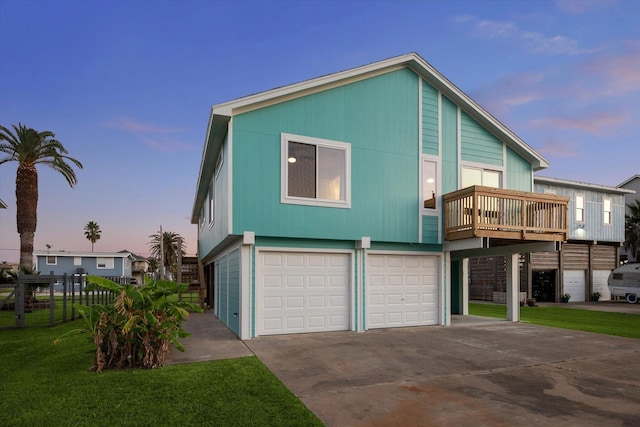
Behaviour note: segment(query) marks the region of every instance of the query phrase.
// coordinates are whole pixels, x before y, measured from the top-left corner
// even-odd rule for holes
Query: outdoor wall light
[[[288,160],[289,163],[296,163],[296,158],[294,157],[289,157]]]

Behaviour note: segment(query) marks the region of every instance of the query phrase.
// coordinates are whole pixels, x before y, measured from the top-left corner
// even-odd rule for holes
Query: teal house
[[[419,56],[413,53],[226,102],[212,107],[198,179],[191,219],[198,227],[198,253],[204,267],[208,303],[222,321],[242,340],[265,335],[345,330],[352,331],[420,325],[449,325],[452,314],[466,314],[468,299],[468,258],[487,255],[505,255],[512,271],[517,271],[518,253],[555,250],[567,237],[567,197],[533,192],[533,173],[549,166],[546,160]],[[518,320],[518,276],[512,272],[507,292],[509,320]]]

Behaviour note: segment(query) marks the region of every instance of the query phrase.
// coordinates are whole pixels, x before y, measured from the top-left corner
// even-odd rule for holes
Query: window
[[[212,177],[212,179],[209,186],[209,196],[208,213],[208,217],[209,223],[211,226],[214,222],[214,213],[215,203],[214,184],[214,180]]]
[[[437,163],[433,161],[425,160],[423,162],[423,209],[437,209]]]
[[[82,257],[77,256],[75,257],[74,258],[74,266],[81,266],[82,264]]]
[[[350,208],[350,144],[346,143],[286,134],[282,134],[282,180],[281,199],[282,203],[302,204],[309,205],[346,208]]]
[[[608,225],[612,224],[611,223],[611,199],[605,198],[603,200],[603,224]]]
[[[200,211],[199,218],[199,228],[201,231],[205,223],[205,205],[203,204]]]
[[[100,269],[113,269],[114,267],[114,258],[110,257],[98,257],[97,260],[97,268]]]
[[[578,222],[584,222],[584,196],[582,195],[576,195],[575,198],[575,221]]]
[[[57,265],[57,258],[58,257],[54,256],[47,255],[46,258],[46,265]]]
[[[479,168],[467,167],[462,167],[462,188],[466,188],[471,186],[478,185],[489,187],[500,188],[501,186],[501,171],[489,170]]]

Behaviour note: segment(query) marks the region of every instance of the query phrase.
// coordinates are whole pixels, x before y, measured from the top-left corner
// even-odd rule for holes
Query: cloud
[[[596,97],[605,96],[611,97],[628,95],[632,92],[640,91],[640,42],[630,42],[626,44],[627,49],[623,52],[616,54],[607,53],[606,55],[597,57],[590,61],[582,63],[576,67],[576,71],[590,80],[598,83],[595,91],[592,91],[592,95]]]
[[[153,138],[143,137],[142,140],[144,144],[153,149],[158,151],[169,152],[183,151],[192,150],[196,148],[193,144],[188,144],[181,141],[170,138]]]
[[[545,156],[549,156],[567,158],[575,158],[580,156],[580,145],[574,141],[570,141],[560,140],[554,138],[550,138],[545,141],[542,147],[537,150]]]
[[[491,84],[479,90],[475,91],[474,96],[487,110],[499,115],[506,115],[511,108],[526,105],[545,98],[549,89],[545,83],[545,75],[542,73],[532,73],[528,72],[505,75],[502,76]]]
[[[581,117],[568,117],[556,116],[532,120],[528,123],[531,127],[545,129],[552,128],[577,131],[600,136],[611,136],[615,134],[617,129],[631,122],[631,115],[626,113],[603,111],[597,111]]]
[[[115,121],[106,124],[106,126],[112,128],[131,132],[136,133],[161,133],[165,134],[170,133],[175,133],[183,131],[183,129],[177,128],[170,128],[158,126],[153,124],[143,123],[138,121],[134,119],[126,118],[122,118]]]
[[[476,35],[489,40],[500,39],[522,44],[523,48],[534,54],[555,55],[574,55],[588,53],[589,51],[580,47],[577,41],[561,35],[554,35],[550,36],[542,34],[538,32],[526,31],[518,27],[516,23],[509,21],[504,21],[482,20],[470,15],[458,15],[453,18],[453,22],[467,25],[471,24],[473,30]]]
[[[582,14],[594,11],[600,9],[604,7],[610,7],[616,2],[612,0],[556,0],[556,4],[559,10],[568,14],[576,15],[577,14]]]
[[[185,129],[160,126],[153,124],[140,122],[134,119],[128,118],[121,118],[105,125],[107,127],[132,133],[138,137],[146,146],[157,151],[166,152],[172,152],[192,150],[196,147],[191,144],[185,143],[171,136],[180,133]]]

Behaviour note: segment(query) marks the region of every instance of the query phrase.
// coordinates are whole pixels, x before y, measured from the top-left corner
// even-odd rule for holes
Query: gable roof
[[[568,187],[583,189],[587,189],[604,192],[615,194],[623,194],[634,193],[636,191],[617,187],[606,186],[604,185],[563,179],[539,176],[534,176],[534,183],[536,183]]]
[[[4,209],[8,208],[8,207],[5,202],[0,199],[0,209]]]
[[[323,91],[405,68],[409,68],[450,100],[492,134],[525,159],[531,163],[534,171],[546,168],[550,165],[542,156],[456,86],[417,53],[410,53],[366,65],[327,75],[247,96],[212,106],[200,168],[192,214],[192,224],[198,223],[199,208],[204,202],[208,189],[208,183],[213,175],[217,153],[218,153],[227,133],[228,122],[232,116]]]
[[[640,174],[636,174],[623,182],[616,187],[623,187],[628,184],[637,179],[640,179]]]

